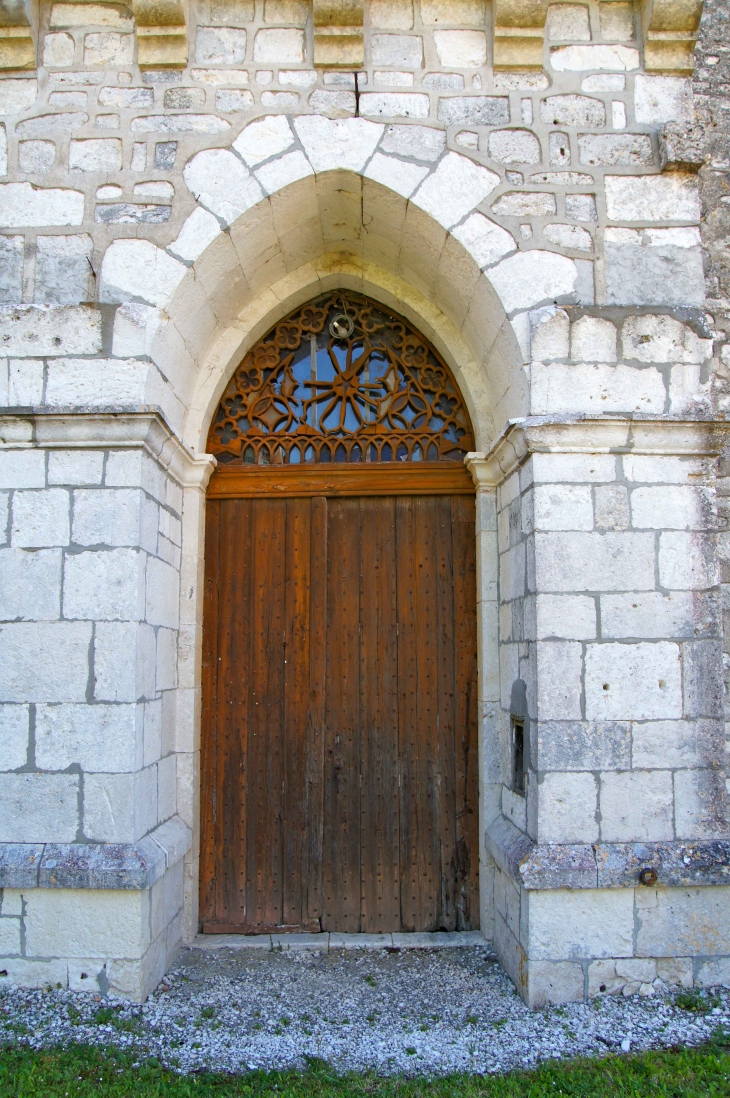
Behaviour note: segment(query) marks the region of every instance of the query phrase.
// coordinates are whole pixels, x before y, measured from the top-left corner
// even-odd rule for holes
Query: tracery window
[[[293,312],[253,347],[236,371],[221,400],[209,432],[208,449],[223,466],[319,463],[460,461],[475,446],[467,411],[449,370],[435,350],[405,320],[358,293],[337,291],[322,295]]]

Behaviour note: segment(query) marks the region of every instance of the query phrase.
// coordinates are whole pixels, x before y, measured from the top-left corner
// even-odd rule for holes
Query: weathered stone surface
[[[545,192],[520,192],[514,191],[503,194],[491,207],[493,212],[501,216],[538,217],[554,215],[556,211],[556,199],[554,194]]]
[[[595,200],[595,196],[591,194],[570,194],[565,196],[565,204],[566,216],[573,218],[575,220],[586,222],[595,222],[597,219],[597,213]]]
[[[538,958],[576,958],[627,957],[633,955],[633,898],[631,890],[598,890],[535,892],[530,896],[530,956]]]
[[[551,224],[545,226],[543,230],[543,236],[551,242],[566,250],[591,251],[593,247],[593,239],[587,231],[579,227],[565,224]]]
[[[60,236],[38,236],[35,273],[35,301],[59,304],[75,304],[90,300],[93,287],[93,272],[90,261],[93,245],[92,238],[85,233]]]
[[[692,228],[634,230],[608,227],[604,232],[606,295],[608,304],[675,305],[702,305],[704,301],[704,281],[701,252],[697,230]]]
[[[312,117],[300,116],[294,120],[294,127],[314,170],[318,172],[339,168],[354,171],[361,170],[374,151],[383,133],[384,127],[380,124],[357,118],[337,120],[330,120],[316,116]]]
[[[87,622],[17,622],[0,627],[0,700],[14,702],[36,701],[41,702],[85,701],[89,675],[88,648],[91,638],[91,625]],[[48,650],[64,652],[63,660],[46,660]],[[33,841],[30,835],[26,834],[27,841]]]
[[[584,4],[556,3],[549,6],[547,15],[546,28],[547,38],[552,42],[589,42],[591,38],[589,18],[589,9]]]
[[[448,125],[504,125],[509,123],[509,100],[504,97],[474,96],[454,96],[446,98],[440,98],[438,105],[438,120]]]
[[[418,165],[376,152],[370,162],[364,173],[367,178],[374,179],[405,197],[409,197],[427,174],[428,168],[422,165]]]
[[[148,888],[161,877],[165,867],[165,853],[150,839],[145,839],[136,844],[76,844],[72,846],[56,843],[47,843],[43,849],[38,874],[38,887],[46,888],[125,889],[141,889]]]
[[[380,146],[383,152],[396,154],[430,162],[437,160],[445,149],[446,141],[444,132],[434,128],[416,125],[402,125],[394,124],[386,127]]]
[[[570,339],[570,356],[575,361],[608,362],[615,362],[617,358],[617,333],[616,328],[612,322],[598,317],[584,316],[577,321],[571,326]]]
[[[66,134],[85,125],[89,116],[83,112],[59,112],[61,113],[33,117],[17,124],[15,128],[16,134],[22,138],[46,137],[50,135],[57,135]]]
[[[18,146],[19,171],[31,174],[43,174],[51,170],[55,161],[56,147],[52,141],[21,141]]]
[[[148,241],[119,239],[113,242],[107,250],[102,262],[99,295],[101,301],[120,302],[141,299],[152,305],[165,305],[188,270],[185,266]]]
[[[654,535],[649,533],[612,533],[556,532],[535,535],[535,551],[537,580],[542,590],[547,592],[653,590],[655,586],[655,568]],[[601,678],[600,689],[606,680]]]
[[[186,184],[201,205],[229,224],[263,197],[260,186],[237,156],[227,150],[216,149],[200,152],[187,164],[183,174]]]
[[[699,200],[696,176],[680,173],[671,173],[664,175],[651,175],[635,177],[623,176],[605,176],[607,211],[610,219],[624,221],[698,221],[700,214]]]
[[[478,68],[485,65],[487,54],[486,35],[484,31],[472,30],[435,30],[434,35],[434,42],[440,63],[446,67],[467,68]]]
[[[204,250],[221,232],[220,223],[212,214],[201,208],[194,210],[183,225],[177,238],[168,246],[168,250],[179,259],[190,262],[195,260]]]
[[[600,786],[601,837],[606,842],[650,841],[671,840],[674,834],[673,809],[673,784],[671,771],[656,771],[608,772],[601,775]]]
[[[101,350],[101,315],[98,310],[87,306],[61,307],[49,305],[0,306],[0,344],[6,354],[21,356],[34,355],[94,354]]]
[[[520,865],[519,874],[523,887],[529,890],[557,888],[595,888],[597,884],[597,873],[595,857],[592,846],[569,844],[558,846],[539,845],[534,847],[529,855]]]
[[[302,63],[305,58],[304,32],[300,30],[279,28],[258,30],[254,42],[254,60],[258,62],[280,64]]]
[[[25,112],[34,104],[38,93],[38,83],[36,78],[7,78],[0,81],[0,114],[12,116]]]
[[[171,207],[167,205],[151,204],[118,203],[95,207],[95,219],[96,223],[115,224],[134,224],[145,223],[158,224],[167,222],[170,218],[171,212]]]
[[[644,314],[627,318],[622,327],[622,353],[625,358],[645,362],[675,362],[702,363],[712,356],[712,340],[699,338],[692,329],[670,315]]]
[[[497,291],[508,314],[547,302],[573,297],[576,285],[577,271],[573,260],[550,252],[534,250],[508,257],[490,271],[490,280]]]
[[[691,123],[694,119],[691,88],[691,80],[682,77],[642,74],[635,76],[634,89],[634,104],[636,123],[652,125],[671,122],[682,123]]]
[[[0,774],[0,842],[36,844],[46,842],[53,836],[68,843],[75,838],[78,827],[78,810],[77,806],[79,775],[24,773],[20,774]]]
[[[551,65],[554,71],[613,70],[633,70],[639,68],[639,51],[634,48],[618,45],[572,45],[552,49],[550,55]]]
[[[224,85],[234,87],[247,87],[249,83],[249,75],[247,71],[238,69],[202,69],[192,68],[190,77],[195,81],[213,87]]]
[[[122,87],[101,87],[98,94],[98,102],[100,106],[122,109],[134,108],[141,109],[154,106],[154,91],[150,88]]]
[[[193,109],[201,107],[205,104],[206,94],[203,88],[179,87],[165,89],[164,97],[164,108],[169,109],[178,110]]]
[[[288,119],[285,115],[272,115],[249,124],[234,142],[233,147],[243,158],[250,167],[257,165],[270,157],[278,155],[290,147],[295,141]]]
[[[650,138],[646,135],[636,134],[580,134],[578,138],[579,159],[581,164],[594,165],[611,165],[630,166],[636,164],[651,164],[654,157]]]
[[[45,67],[66,67],[74,64],[75,45],[73,37],[66,33],[61,32],[45,35],[43,46],[43,63]]]
[[[60,615],[59,593],[60,589],[60,554],[58,550],[46,549],[30,552],[17,548],[0,549],[0,619],[8,621],[21,620],[31,621],[44,620],[57,620]],[[5,759],[0,767],[5,770],[13,769],[24,764],[27,750],[28,714],[20,706],[0,707],[0,728],[4,737],[8,736]],[[23,736],[22,760],[13,762],[12,740],[16,738],[16,732],[18,737]]]
[[[680,652],[677,644],[665,642],[628,645],[616,644],[588,645],[586,652],[585,689],[587,718],[598,720],[654,719],[670,719],[682,716],[682,696]],[[650,837],[638,835],[634,838]]]
[[[423,39],[419,36],[388,34],[373,34],[371,41],[371,56],[373,65],[378,65],[416,69],[421,67],[423,62]]]
[[[380,117],[427,118],[429,113],[429,100],[427,95],[420,94],[388,93],[363,93],[360,97],[361,113],[369,117]]]
[[[413,197],[414,203],[436,218],[444,227],[449,228],[460,220],[486,197],[499,184],[499,176],[459,154],[450,152],[443,158],[434,172],[427,178]]]
[[[216,91],[216,109],[224,113],[231,113],[253,109],[254,104],[254,98],[252,93],[246,90],[232,89],[220,89]]]
[[[120,170],[122,166],[122,143],[120,139],[113,138],[98,139],[72,140],[69,147],[69,170],[82,172],[112,172]]]
[[[17,302],[22,298],[22,284],[24,253],[24,238],[20,236],[1,236],[0,241],[0,303]]]
[[[510,164],[536,164],[540,162],[541,152],[539,141],[532,131],[516,129],[512,130],[494,130],[489,134],[488,145],[490,156],[503,163]]]
[[[178,144],[177,142],[160,142],[155,145],[154,162],[154,166],[162,170],[169,170],[173,168],[176,156]],[[144,170],[144,163],[137,169]]]
[[[388,30],[410,29],[413,25],[413,7],[412,0],[405,0],[401,2],[390,0],[371,0],[369,13],[371,24],[374,28]]]
[[[301,151],[297,150],[264,164],[253,173],[267,194],[272,194],[286,186],[314,173],[309,162]]]
[[[540,118],[543,123],[550,125],[562,125],[582,127],[597,127],[605,125],[606,117],[604,104],[600,100],[578,95],[557,95],[548,97],[540,102]]]
[[[323,89],[318,89],[313,92],[308,101],[309,106],[314,112],[325,115],[330,115],[335,118],[340,118],[346,115],[354,115],[356,108],[356,98],[354,92],[344,90],[330,91]]]
[[[453,234],[464,246],[481,268],[492,266],[492,265],[516,250],[517,245],[512,235],[480,213],[475,213],[453,230]]]
[[[88,33],[84,39],[84,64],[91,66],[119,66],[132,65],[134,58],[134,36],[129,34],[122,34],[115,32]]]
[[[133,30],[134,21],[128,9],[121,6],[115,6],[99,3],[55,3],[51,9],[50,26],[55,27],[69,27],[102,26],[120,29]]]
[[[463,90],[465,85],[464,78],[461,74],[453,73],[436,73],[427,73],[422,80],[422,85],[426,90],[441,91],[458,91]]]
[[[134,118],[130,126],[132,133],[196,132],[200,133],[219,134],[230,128],[230,123],[211,114],[195,115],[191,114],[175,115],[151,115]]]
[[[196,60],[199,64],[206,65],[210,64],[239,65],[244,61],[246,52],[247,38],[247,30],[227,27],[209,27],[202,26],[197,29],[196,44]]]
[[[619,74],[607,74],[601,73],[585,77],[581,83],[581,90],[588,92],[599,92],[624,91],[626,84],[626,76]]]
[[[35,844],[28,842],[14,843],[0,842],[0,887],[7,889],[19,889],[36,887],[39,867],[43,852],[45,848],[43,844]]]

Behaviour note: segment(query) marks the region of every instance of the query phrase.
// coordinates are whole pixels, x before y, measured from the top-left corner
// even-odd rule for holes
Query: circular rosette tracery
[[[227,387],[210,428],[208,448],[223,465],[242,463],[249,465],[413,461],[460,461],[474,445],[468,414],[446,364],[424,338],[401,318],[359,294],[337,291],[318,297],[284,318],[248,352]],[[332,321],[344,315],[353,323],[351,335],[331,334]]]

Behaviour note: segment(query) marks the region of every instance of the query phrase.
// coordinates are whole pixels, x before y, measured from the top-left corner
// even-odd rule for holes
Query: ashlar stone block
[[[86,772],[130,772],[141,764],[141,716],[134,705],[66,705],[38,705],[36,712],[36,764],[43,770],[64,770],[76,765]]]
[[[629,957],[633,955],[633,932],[634,926],[633,893],[631,889],[584,889],[572,891],[566,890],[531,893],[529,901],[529,925],[530,957],[537,959],[583,959]]]
[[[603,362],[612,363],[617,361],[617,333],[615,325],[610,321],[598,317],[584,316],[571,325],[570,338],[570,356],[573,361],[586,362]]]
[[[29,957],[57,954],[61,956],[85,958],[95,955],[128,958],[141,957],[149,943],[149,896],[147,890],[35,889],[27,892],[25,923],[27,953]]]
[[[607,842],[653,842],[668,841],[674,839],[673,806],[673,783],[671,770],[649,770],[601,774],[600,782],[601,840]]]
[[[676,221],[699,221],[700,211],[697,177],[688,173],[673,172],[660,175],[626,176],[605,176],[605,188],[608,218],[612,220],[649,222]]]
[[[567,532],[539,533],[535,535],[535,549],[537,589],[548,593],[653,590],[655,586],[654,533],[636,533],[627,531],[602,534],[585,532]]]
[[[549,6],[547,16],[546,29],[549,42],[589,42],[591,38],[589,15],[589,8],[584,4],[556,3]]]
[[[624,720],[669,719],[682,717],[682,688],[680,650],[676,643],[664,641],[655,643],[643,642],[631,644],[609,643],[587,645],[585,660],[585,694],[586,718],[593,720]]]
[[[63,610],[66,618],[86,618],[94,620],[138,620],[144,618],[144,554],[132,549],[118,549],[84,552],[66,557],[64,568]]]
[[[52,488],[41,491],[19,491],[14,494],[11,539],[13,546],[25,548],[40,548],[69,544],[69,495],[66,490],[59,488]]]
[[[0,842],[21,843],[74,842],[78,832],[78,794],[80,777],[76,774],[0,773]]]
[[[540,842],[595,842],[598,838],[598,825],[596,821],[598,790],[594,774],[550,772],[543,774],[538,786],[538,836]],[[536,942],[530,935],[530,955],[543,956],[551,955],[540,951],[541,934]],[[551,954],[558,958],[567,954],[559,952]]]
[[[596,635],[596,605],[594,599],[586,596],[538,594],[536,600],[537,639],[593,640]]]
[[[63,236],[38,236],[36,247],[35,284],[34,296],[36,301],[60,304],[77,304],[91,299],[93,287],[93,271],[90,259],[94,244],[89,234],[70,234]]]
[[[94,698],[100,701],[115,702],[133,702],[155,696],[156,654],[155,637],[152,626],[130,622],[98,622],[95,629],[94,654]]]
[[[300,30],[279,28],[257,30],[254,42],[254,60],[261,63],[284,64],[293,64],[302,63],[305,58],[305,49],[304,32]]]
[[[478,68],[486,65],[487,49],[485,32],[474,30],[435,30],[434,35],[434,42],[440,63],[447,68]]]
[[[590,485],[561,485],[537,485],[534,490],[534,518],[535,528],[539,530],[593,530],[593,505]]]
[[[158,506],[137,489],[114,489],[102,491],[81,489],[74,492],[74,513],[72,537],[75,544],[87,546],[140,546],[151,552],[157,552],[157,534]]]
[[[661,958],[730,955],[730,924],[725,916],[730,898],[730,887],[717,886],[709,888],[684,888],[637,890],[637,951],[640,955]]]
[[[29,737],[29,707],[25,705],[1,704],[0,709],[0,769],[4,771],[14,770],[26,765],[28,759]],[[3,899],[2,915],[9,914],[5,909],[5,904]]]
[[[538,716],[540,720],[572,720],[581,718],[581,682],[583,666],[582,646],[578,643],[557,640],[537,642],[537,698]]]
[[[85,622],[31,622],[10,624],[0,627],[0,701],[22,702],[29,701],[85,701],[89,675],[89,646],[91,638],[91,625]],[[54,653],[54,659],[49,659],[49,653]]]
[[[11,621],[23,620],[27,621],[56,620],[60,617],[61,554],[59,549],[43,549],[31,552],[21,548],[0,549],[0,620]]]
[[[157,823],[157,767],[153,765],[133,774],[90,774],[85,776],[83,828],[84,835],[92,842],[134,842],[148,833]]]

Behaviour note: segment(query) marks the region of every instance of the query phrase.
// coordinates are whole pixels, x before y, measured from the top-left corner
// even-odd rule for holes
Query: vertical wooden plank
[[[478,732],[476,578],[475,502],[473,497],[453,496],[451,502],[455,637],[454,641],[455,739],[456,870],[455,875],[455,892],[457,911],[457,930],[467,930],[479,928],[478,843]]]
[[[325,906],[323,928],[352,932],[360,931],[360,771],[359,684],[359,498],[331,500],[329,504],[328,555],[326,704],[325,709],[324,855],[323,873]]]
[[[439,794],[432,824],[438,831],[439,845],[438,875],[440,883],[438,929],[452,931],[456,929],[455,879],[456,875],[455,726],[454,642],[455,638],[453,591],[452,529],[451,499],[441,495],[433,500],[433,534],[437,572],[436,595],[437,625],[437,663],[438,673],[437,704],[438,773],[437,784]]]
[[[286,500],[253,500],[252,521],[252,551],[254,580],[251,603],[251,648],[249,705],[250,715],[247,835],[247,923],[268,928],[282,923],[282,845],[281,834],[283,770],[282,765],[283,677],[285,611],[285,542]]]
[[[244,500],[230,500],[221,506],[219,563],[220,567],[218,655],[218,717],[217,797],[219,808],[219,818],[216,883],[216,919],[225,923],[242,921],[245,911],[245,856],[246,806],[243,794],[248,734],[248,718],[246,668],[250,640],[248,618],[245,612],[250,593],[250,536],[251,504]]]
[[[361,887],[362,931],[374,933],[400,930],[399,777],[397,629],[395,558],[395,497],[362,498],[360,510],[360,716],[361,738]]]
[[[325,731],[327,592],[328,560],[328,502],[326,497],[313,497],[310,501],[310,613],[309,690],[307,716],[306,780],[305,793],[306,839],[304,850],[303,878],[305,891],[304,908],[307,924],[321,922],[323,915],[323,842]]]
[[[282,860],[283,924],[299,927],[306,919],[304,909],[304,851],[306,840],[306,793],[308,733],[307,713],[310,687],[310,626],[311,512],[309,500],[293,498],[286,501],[285,564],[285,624],[283,676],[283,751]]]
[[[437,748],[437,704],[436,623],[435,598],[436,574],[428,497],[401,497],[397,504],[399,721],[401,753],[401,915],[403,930],[435,930],[438,908],[439,882],[435,874],[438,846],[433,827]]]
[[[218,758],[217,701],[218,679],[218,637],[220,516],[221,502],[210,500],[206,506],[205,529],[205,562],[202,659],[201,738],[201,824],[200,847],[199,913],[201,921],[215,919],[216,837],[219,810],[216,781]]]

